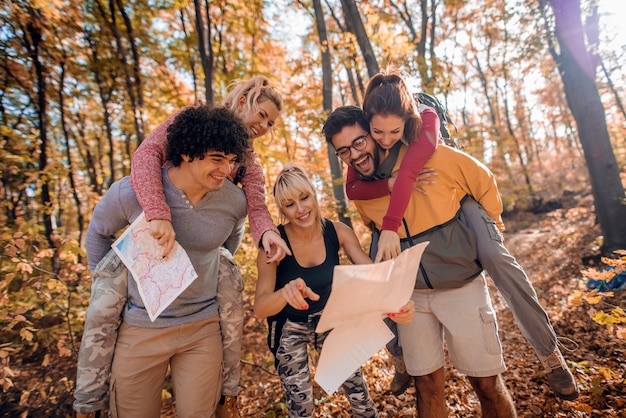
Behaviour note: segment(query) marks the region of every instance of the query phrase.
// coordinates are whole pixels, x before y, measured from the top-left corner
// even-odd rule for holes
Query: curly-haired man
[[[162,386],[169,366],[173,380],[178,416],[213,416],[219,398],[221,386],[222,346],[216,298],[220,251],[222,245],[232,252],[238,247],[243,233],[246,214],[246,199],[242,190],[226,179],[235,164],[247,155],[248,132],[240,119],[227,109],[196,106],[182,111],[168,129],[167,159],[173,164],[162,169],[164,193],[172,214],[172,221],[178,241],[187,253],[198,276],[155,320],[151,321],[142,301],[135,281],[128,279],[128,294],[114,352],[109,389],[110,395],[110,409],[113,416],[159,417]],[[106,293],[119,276],[128,272],[110,250],[113,236],[143,213],[127,176],[114,184],[96,206],[88,229],[86,246],[89,266],[93,273],[92,293]],[[101,381],[107,377],[106,364],[98,363],[104,345],[92,343],[99,337],[89,329],[99,325],[96,319],[107,315],[90,306],[87,314],[83,345],[92,347],[80,351],[78,365],[78,380],[102,387]],[[89,385],[80,383],[77,387],[76,398],[94,393]],[[94,413],[93,409],[76,408],[79,416]],[[102,405],[87,399],[84,404]],[[92,296],[91,306],[98,297]]]

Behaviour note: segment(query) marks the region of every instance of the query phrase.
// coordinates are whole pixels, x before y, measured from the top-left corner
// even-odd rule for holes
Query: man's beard
[[[355,160],[352,160],[350,165],[357,173],[360,179],[368,181],[379,179],[376,172],[380,164],[380,156],[378,150],[373,153],[367,153],[373,165],[371,172],[371,174],[367,175],[362,173],[354,163]],[[357,160],[361,158],[357,158]]]

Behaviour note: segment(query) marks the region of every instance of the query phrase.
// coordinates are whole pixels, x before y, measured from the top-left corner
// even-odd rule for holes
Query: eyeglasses
[[[336,155],[343,159],[347,159],[351,154],[350,148],[360,151],[364,150],[367,144],[367,134],[356,137],[352,142],[350,146],[346,146],[336,149]]]

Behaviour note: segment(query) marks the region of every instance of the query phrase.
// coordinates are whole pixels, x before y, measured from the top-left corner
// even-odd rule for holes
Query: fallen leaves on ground
[[[558,336],[564,337],[562,351],[572,368],[580,389],[580,398],[571,402],[558,399],[547,386],[544,373],[531,347],[521,334],[510,312],[494,286],[490,286],[493,302],[498,312],[499,330],[507,366],[504,378],[513,398],[520,418],[538,417],[626,417],[626,342],[617,336],[625,334],[623,328],[598,324],[591,319],[589,305],[571,306],[567,300],[574,290],[583,288],[585,284],[580,271],[586,268],[581,259],[597,252],[599,228],[594,222],[592,199],[589,195],[578,202],[577,207],[559,209],[543,215],[518,214],[515,218],[506,219],[505,245],[525,269],[533,284]],[[56,353],[31,353],[28,357],[12,360],[12,366],[19,371],[13,379],[15,386],[3,394],[0,403],[0,416],[71,417],[72,388],[75,375],[75,357],[60,358]],[[266,345],[266,323],[253,317],[251,306],[252,289],[246,289],[244,296],[246,311],[240,402],[241,416],[276,418],[286,415],[283,393],[273,367],[273,359]],[[414,385],[404,395],[394,396],[387,391],[392,377],[392,363],[385,350],[381,350],[362,367],[381,418],[417,417]],[[449,365],[446,369],[446,395],[451,417],[481,417],[478,400],[466,378]],[[317,385],[314,392],[317,417],[351,417],[348,403],[341,392],[328,397]],[[626,291],[618,291],[601,303],[624,308],[626,299]],[[175,416],[175,399],[163,400],[163,417]],[[46,354],[50,360],[44,368],[39,360]],[[25,392],[16,388],[31,388]]]

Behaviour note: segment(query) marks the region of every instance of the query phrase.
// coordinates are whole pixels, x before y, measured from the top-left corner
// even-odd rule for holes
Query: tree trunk
[[[44,66],[41,60],[40,52],[41,52],[42,31],[38,21],[39,20],[38,11],[31,9],[31,21],[26,23],[26,28],[28,35],[28,41],[25,37],[34,68],[36,77],[37,113],[40,145],[39,143],[39,173],[41,184],[41,203],[43,208],[42,214],[45,236],[50,248],[55,248],[55,243],[53,237],[53,229],[51,213],[52,209],[52,203],[50,193],[50,183],[47,171],[47,165],[48,161],[47,152],[48,141],[47,132],[47,104],[46,93],[47,85]]]
[[[145,136],[144,122],[143,117],[144,100],[143,95],[143,85],[141,73],[140,58],[131,21],[126,12],[122,0],[116,0],[121,15],[124,23],[133,59],[132,69],[133,85],[136,90],[137,105],[133,108],[137,139],[137,148],[141,143]],[[128,156],[130,159],[130,154]]]
[[[421,21],[419,35],[411,15],[411,9],[406,0],[397,2],[390,0],[389,5],[396,10],[407,28],[409,37],[417,53],[416,60],[423,90],[427,92],[432,93],[435,86],[433,76],[434,70],[433,65],[435,58],[435,54],[434,50],[435,44],[435,34],[437,21],[436,16],[436,10],[437,4],[434,0],[431,2],[432,18],[429,32],[428,0],[419,0]],[[427,50],[430,57],[430,64],[427,58]]]
[[[617,106],[620,110],[625,120],[626,118],[626,111],[617,90],[616,90],[611,76],[604,63],[601,59],[600,64],[607,81],[608,86],[615,98]]]
[[[420,0],[421,24],[420,33],[421,37],[416,44],[418,69],[421,78],[422,88],[429,85],[429,67],[426,56],[427,29],[428,25],[427,0]]]
[[[364,93],[364,86],[360,85],[361,84],[357,85],[357,80],[354,75],[352,66],[344,65],[346,72],[348,81],[350,88],[350,92],[353,101],[356,106],[361,106],[361,102],[359,92]]]
[[[93,62],[93,67],[94,77],[98,90],[103,112],[103,121],[105,128],[109,151],[109,174],[108,181],[104,182],[107,189],[116,181],[115,165],[115,144],[113,140],[113,132],[111,124],[111,119],[109,109],[109,105],[113,90],[112,86],[107,86],[101,73],[100,59],[96,43],[88,32],[86,37],[91,47],[91,54]],[[99,158],[102,177],[104,177],[102,161],[104,154],[100,141],[100,137],[98,137],[98,153],[97,158]],[[111,80],[115,79],[113,76]]]
[[[369,76],[372,77],[380,71],[374,52],[359,13],[355,0],[341,0],[342,7],[347,28],[349,32],[353,33],[356,37],[367,67]]]
[[[332,110],[332,93],[333,89],[331,60],[330,51],[322,6],[319,0],[313,0],[316,24],[319,40],[322,62],[323,102],[324,115],[328,115]],[[344,188],[343,173],[337,157],[331,144],[327,143],[327,151],[333,186],[333,191],[337,206],[338,219],[342,222],[350,226],[352,225],[349,216],[346,216],[347,208],[347,201]]]
[[[578,127],[578,134],[582,145],[587,166],[589,170],[597,217],[604,237],[602,252],[609,255],[614,249],[626,249],[626,201],[619,168],[610,141],[604,111],[595,81],[596,69],[593,64],[588,47],[585,42],[579,0],[548,0],[554,12],[556,37],[560,47],[560,53],[556,52],[551,44],[551,52],[557,64],[563,83],[567,101]]]
[[[60,116],[61,126],[65,142],[65,149],[68,171],[68,177],[70,184],[71,192],[75,205],[77,213],[77,225],[79,233],[78,240],[79,244],[82,244],[82,238],[84,230],[84,218],[81,207],[81,202],[78,193],[77,186],[74,175],[74,164],[72,159],[70,138],[66,123],[65,110],[65,100],[63,92],[65,79],[65,71],[66,57],[64,56],[62,61],[59,64],[60,70],[58,95],[59,101]]]
[[[123,43],[117,25],[116,4],[113,0],[109,0],[109,5],[110,21],[107,17],[105,10],[100,1],[95,1],[98,7],[104,20],[109,26],[111,32],[115,39],[117,56],[124,73],[124,78],[132,112],[135,132],[138,145],[143,139],[143,132],[142,123],[139,119],[139,115],[136,91],[136,82],[133,77],[129,68],[126,49]]]
[[[196,29],[201,62],[205,77],[205,97],[207,105],[214,103],[213,85],[214,71],[213,63],[214,57],[211,40],[211,21],[209,4],[209,0],[205,0],[203,4],[201,0],[194,0],[196,23]]]
[[[536,197],[534,191],[530,177],[527,165],[523,157],[523,153],[524,151],[521,144],[514,131],[510,115],[510,111],[506,94],[504,96],[504,104],[503,102],[506,123],[509,136],[512,140],[514,144],[515,148],[514,153],[516,156],[524,177],[525,182],[527,190],[532,201],[535,202]],[[526,154],[530,156],[530,155],[527,151]]]
[[[189,58],[189,63],[193,86],[194,104],[198,104],[198,84],[196,70],[196,65],[195,61],[194,56],[190,48],[187,48],[187,54]],[[186,25],[185,13],[185,8],[180,8],[180,16],[181,26],[186,40],[189,36]]]
[[[77,133],[76,147],[77,148],[87,174],[86,173],[92,191],[98,195],[103,195],[102,183],[98,180],[99,176],[99,173],[102,173],[102,168],[96,156],[92,153],[90,144],[88,143],[86,131],[86,117],[79,112],[73,115],[74,117],[74,123],[78,132]],[[99,153],[100,148],[99,139],[96,146],[96,154]]]
[[[536,198],[530,177],[530,174],[527,166],[527,162],[524,160],[523,155],[525,153],[529,162],[532,156],[528,149],[525,149],[522,145],[515,132],[511,118],[511,110],[509,106],[508,94],[509,87],[508,66],[504,65],[502,69],[503,79],[502,93],[503,101],[503,108],[504,116],[509,137],[512,139],[515,148],[514,153],[517,157],[521,169],[523,174],[529,196],[534,205],[536,200]],[[519,120],[520,129],[523,127],[522,120]],[[506,62],[506,55],[502,61]]]

